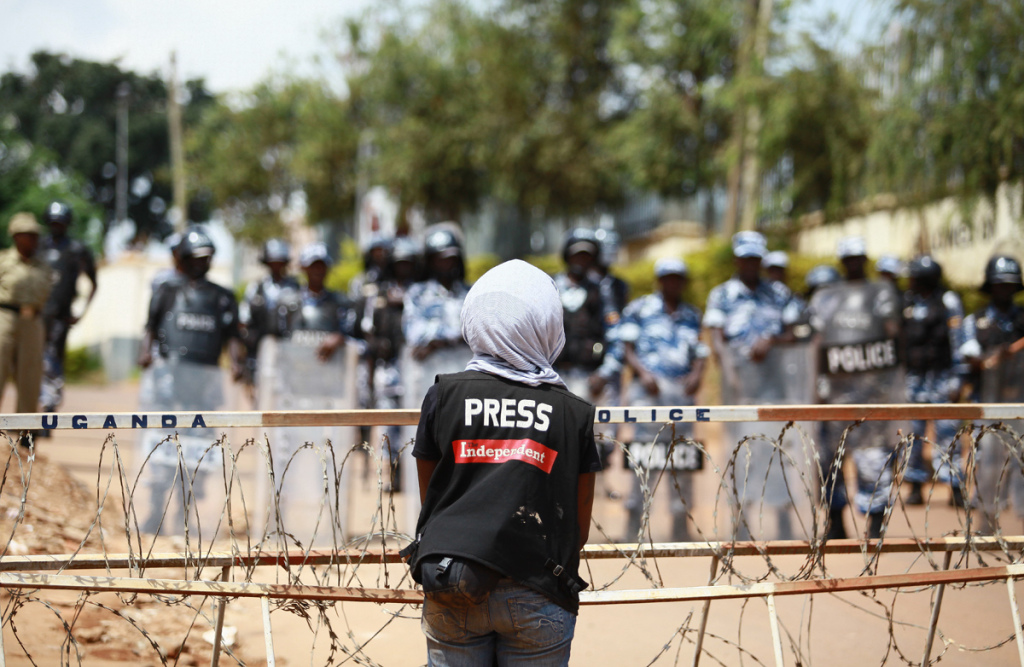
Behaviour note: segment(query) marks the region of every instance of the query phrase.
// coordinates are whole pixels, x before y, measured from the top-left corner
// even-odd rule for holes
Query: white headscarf
[[[496,375],[533,386],[547,383],[565,387],[564,383],[552,366],[564,345],[563,307],[553,280],[541,270],[521,260],[511,260],[491,269],[474,284],[467,295],[461,313],[462,335],[475,355],[466,368]]]

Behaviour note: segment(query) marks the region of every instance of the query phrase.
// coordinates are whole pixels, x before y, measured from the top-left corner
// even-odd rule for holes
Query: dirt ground
[[[37,593],[16,610],[11,628],[12,597],[0,595],[5,620],[3,642],[7,665],[77,664],[106,666],[174,664],[203,665],[210,663],[211,602],[193,598],[162,598],[95,595],[80,609],[75,593]],[[785,664],[841,665],[920,664],[932,597],[930,588],[910,591],[787,597],[776,600],[783,636]],[[271,616],[276,665],[321,665],[329,662],[411,667],[425,663],[425,644],[418,626],[418,608],[346,602],[325,611],[326,625],[308,608],[275,609]],[[7,553],[65,552],[76,547],[90,527],[76,508],[93,511],[98,483],[97,460],[104,439],[102,431],[61,431],[39,443],[41,482]],[[584,607],[579,617],[571,665],[691,664],[701,603],[650,603]],[[1018,665],[1007,586],[998,583],[986,586],[947,587],[932,657],[948,665]],[[766,601],[758,599],[712,603],[702,664],[774,664]],[[613,582],[612,589],[651,588],[645,569],[663,587],[707,585],[709,559],[693,558],[629,564],[623,561],[593,561],[586,566],[594,581]],[[239,599],[228,604],[225,624],[233,635],[236,660],[247,665],[267,665],[264,630],[258,601]],[[940,536],[956,529],[963,521],[947,503],[948,489],[936,489],[931,510],[911,508],[894,516],[887,533],[892,537]],[[613,464],[602,480],[591,542],[623,536],[627,517],[620,498],[630,490],[630,473]],[[127,382],[113,385],[69,387],[63,412],[128,411],[137,407],[138,384]],[[361,474],[367,459],[356,459],[350,493],[352,531],[368,528],[377,503],[374,476]],[[696,522],[706,534],[725,525],[727,509],[701,500],[714,497],[714,477],[708,471],[695,482]],[[925,572],[934,566],[919,555],[884,555],[879,573]],[[738,558],[734,567],[749,579],[722,579],[716,583],[737,584],[773,579],[764,558]],[[827,568],[833,576],[856,576],[864,571],[864,556],[828,556]],[[654,540],[668,539],[669,523],[664,498],[658,499],[653,520]],[[782,574],[796,575],[806,564],[803,558],[785,557],[770,561]],[[355,585],[382,586],[383,569],[363,568]],[[723,439],[720,425],[710,424],[696,435],[710,446]],[[276,582],[281,573],[264,567],[253,574],[253,581]],[[404,566],[390,566],[386,574],[391,584],[405,574]],[[4,510],[10,512],[9,496],[18,490],[6,485]],[[338,635],[339,652],[331,654],[331,634]],[[169,539],[158,546],[169,551],[180,545]],[[6,396],[0,410],[10,411],[13,397]],[[175,572],[153,572],[149,576],[174,578]],[[67,642],[66,622],[78,644]],[[236,397],[232,407],[243,410],[245,403]],[[121,447],[122,454],[130,458],[132,447]],[[225,654],[220,664],[237,664]],[[237,433],[232,438],[253,437],[253,433]],[[799,646],[799,660],[791,647]]]

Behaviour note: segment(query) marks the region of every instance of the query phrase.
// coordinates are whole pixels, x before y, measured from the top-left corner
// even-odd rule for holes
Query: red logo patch
[[[498,464],[514,459],[534,466],[549,474],[552,468],[558,452],[530,439],[507,440],[487,439],[478,440],[457,440],[452,443],[456,463],[475,463]]]

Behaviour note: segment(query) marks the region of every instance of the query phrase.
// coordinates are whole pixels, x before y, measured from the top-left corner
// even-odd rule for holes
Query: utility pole
[[[116,126],[116,139],[115,156],[117,171],[115,185],[115,222],[119,224],[127,220],[128,170],[128,142],[129,100],[132,86],[127,82],[122,82],[118,87],[116,93],[117,103]]]
[[[743,203],[741,211],[740,230],[755,230],[759,204],[761,179],[758,151],[762,124],[760,109],[757,103],[752,103],[747,106],[747,115],[744,131]],[[763,66],[767,51],[773,0],[759,0],[757,4],[756,21],[753,38],[753,58],[751,64],[751,72],[756,76],[761,76],[764,70]]]
[[[730,170],[728,178],[728,198],[724,221],[724,232],[731,236],[738,229],[751,230],[755,228],[760,188],[759,162],[757,152],[762,123],[760,111],[756,103],[744,102],[734,116],[734,134],[737,150],[737,161]],[[744,32],[739,45],[737,78],[744,84],[752,78],[762,74],[767,51],[774,0],[748,0]]]
[[[176,52],[172,51],[170,58],[170,75],[168,83],[168,119],[173,188],[173,212],[171,217],[176,231],[181,232],[186,228],[188,220],[186,183],[185,174],[182,121],[176,62]]]

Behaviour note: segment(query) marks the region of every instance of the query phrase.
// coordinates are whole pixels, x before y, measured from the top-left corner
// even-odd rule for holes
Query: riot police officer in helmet
[[[423,361],[440,349],[464,345],[455,308],[456,304],[461,311],[461,304],[468,290],[464,282],[465,272],[462,244],[455,232],[443,222],[427,232],[424,243],[424,253],[428,277],[426,281],[412,286],[407,293],[403,313],[404,329],[412,356],[416,361]]]
[[[563,313],[566,336],[566,344],[555,363],[571,391],[583,396],[593,395],[590,376],[601,367],[606,351],[606,336],[605,305],[600,288],[590,277],[594,266],[599,262],[600,244],[593,231],[583,228],[576,228],[567,233],[563,243],[562,257],[567,269],[554,277],[555,284],[563,305]]]
[[[903,330],[906,353],[907,385],[907,401],[911,403],[938,403],[957,402],[960,394],[960,365],[961,329],[964,315],[962,303],[957,293],[941,288],[942,268],[930,255],[922,255],[912,260],[908,267],[909,289],[903,296]],[[955,420],[941,419],[935,421],[936,440],[932,446],[932,459],[935,480],[951,485],[953,504],[963,507],[961,453],[956,437],[960,423]],[[916,419],[911,426],[914,438],[905,479],[913,485],[906,502],[911,505],[923,505],[922,486],[931,477],[925,467],[922,452],[926,421]]]
[[[246,384],[250,386],[251,396],[256,394],[252,392],[257,374],[257,358],[260,341],[267,336],[281,337],[282,333],[282,315],[279,310],[280,301],[285,294],[297,292],[299,285],[295,277],[288,274],[288,267],[291,257],[291,249],[288,243],[283,240],[274,238],[265,242],[261,250],[259,260],[268,268],[268,275],[263,279],[248,286],[239,309],[240,324],[246,348],[246,364],[243,378]]]
[[[191,227],[184,235],[178,247],[181,260],[182,274],[162,284],[151,299],[149,317],[139,354],[139,365],[146,369],[152,362],[152,348],[155,341],[162,357],[216,366],[221,352],[226,344],[231,357],[232,376],[236,379],[241,378],[244,349],[240,336],[237,305],[233,294],[225,288],[213,283],[207,279],[215,249],[211,239],[202,227]]]
[[[39,257],[48,264],[54,275],[54,285],[43,311],[43,318],[46,334],[43,376],[40,399],[41,410],[45,412],[56,411],[62,401],[64,381],[64,368],[68,331],[82,316],[72,313],[72,303],[76,300],[78,278],[84,274],[91,286],[86,299],[85,309],[89,306],[95,295],[97,287],[96,267],[92,252],[82,243],[69,237],[67,233],[73,219],[73,210],[69,205],[55,200],[47,208],[42,218],[50,231],[50,236],[41,240]]]

